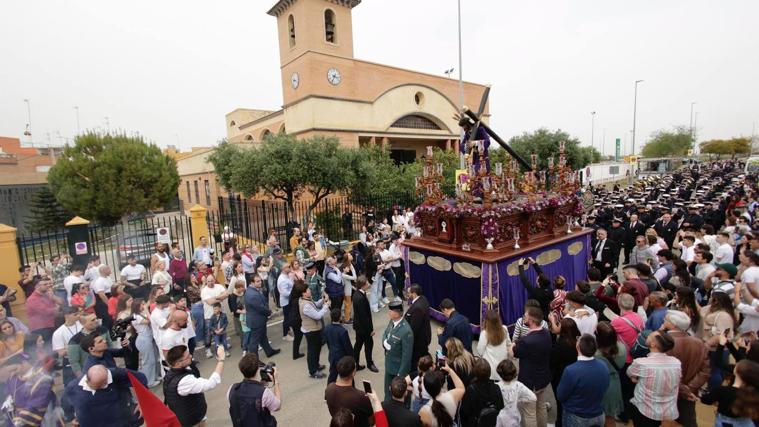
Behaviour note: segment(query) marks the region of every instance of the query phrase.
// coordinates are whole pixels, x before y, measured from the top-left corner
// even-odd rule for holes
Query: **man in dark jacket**
[[[535,393],[538,400],[526,404],[524,408],[524,419],[525,425],[538,425],[545,426],[549,417],[548,408],[556,408],[555,397],[551,385],[551,378],[550,357],[552,345],[551,335],[547,330],[542,328],[543,314],[537,307],[526,307],[524,321],[525,325],[529,328],[529,332],[512,345],[512,352],[515,358],[519,359],[519,369],[518,380]]]
[[[279,353],[281,350],[272,348],[267,337],[266,328],[268,319],[272,314],[268,304],[268,300],[261,291],[261,282],[253,280],[247,287],[244,298],[246,311],[246,325],[250,330],[249,347],[245,350],[250,353],[255,353],[258,357],[258,350],[259,346],[264,349],[267,357],[271,357]]]
[[[644,236],[646,229],[646,225],[640,221],[637,214],[631,214],[629,221],[626,225],[625,242],[624,241],[625,264],[629,263],[629,259],[632,248],[634,247],[637,236]]]
[[[421,427],[422,425],[419,416],[404,406],[404,401],[408,392],[408,386],[405,379],[400,377],[396,377],[391,381],[390,388],[392,399],[382,402],[382,406],[387,418],[389,427]]]
[[[120,427],[131,427],[143,424],[139,412],[135,412],[135,406],[132,401],[130,390],[131,384],[127,374],[130,373],[146,387],[147,381],[145,375],[139,372],[118,368],[107,368],[103,365],[97,364],[89,368],[80,380],[72,380],[66,387],[62,404],[64,411],[68,414],[73,414],[81,427],[109,426]]]
[[[604,278],[613,272],[618,264],[618,259],[619,251],[617,243],[607,237],[607,232],[604,228],[597,230],[597,239],[592,249],[591,257],[593,266],[599,270]]]
[[[373,372],[379,372],[378,368],[374,364],[372,355],[374,330],[371,310],[367,296],[367,293],[370,286],[365,276],[359,276],[356,281],[357,292],[353,293],[353,303],[354,317],[353,328],[356,335],[356,339],[353,350],[353,355],[357,365],[357,370],[361,370],[366,367]],[[365,352],[366,366],[358,364],[360,357],[360,351],[365,345]]]
[[[429,346],[431,342],[431,331],[429,311],[429,302],[423,294],[422,287],[418,284],[412,284],[409,288],[408,294],[412,302],[405,315],[407,321],[414,332],[414,342],[412,356],[411,367],[412,377],[415,376],[419,359],[423,356],[429,354]]]
[[[347,330],[339,323],[341,314],[340,310],[336,308],[330,312],[332,322],[322,330],[322,336],[327,345],[329,351],[328,358],[330,365],[328,380],[328,384],[336,381],[338,374],[336,368],[337,363],[343,356],[353,356],[353,349],[350,342],[350,338]]]
[[[440,302],[440,310],[448,319],[444,328],[438,328],[438,342],[442,349],[444,354],[446,353],[445,343],[450,338],[458,338],[462,343],[464,347],[467,351],[472,352],[472,335],[469,320],[464,316],[456,311],[455,306],[452,300],[447,298]]]

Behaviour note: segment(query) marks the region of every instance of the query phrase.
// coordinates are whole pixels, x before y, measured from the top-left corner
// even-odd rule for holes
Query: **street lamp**
[[[591,111],[592,122],[591,133],[591,147],[594,148],[594,121],[596,113],[595,111]]]
[[[461,18],[461,0],[457,0],[458,12],[458,49],[459,71],[459,108],[463,110],[464,103],[463,74],[462,45]],[[465,164],[464,153],[462,152],[459,157],[460,168],[464,170]],[[463,127],[461,128],[460,133],[461,138],[463,141],[464,133]]]
[[[28,116],[28,120],[25,132],[24,131],[24,136],[32,137],[31,112],[30,101],[31,100],[27,99],[22,100],[26,103]]]
[[[636,123],[637,101],[637,92],[638,84],[644,81],[645,80],[636,80],[635,83],[634,107],[633,123],[632,136],[632,151],[631,155],[635,155],[636,154],[635,149],[635,137]]]
[[[451,74],[454,72],[454,68],[452,68],[444,71],[444,74],[449,78],[451,78]]]
[[[80,124],[79,111],[79,107],[77,106],[72,107],[74,108],[76,116],[77,130],[77,134],[78,136],[81,132],[80,131]]]

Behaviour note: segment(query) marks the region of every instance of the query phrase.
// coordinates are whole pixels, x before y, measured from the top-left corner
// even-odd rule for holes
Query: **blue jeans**
[[[413,399],[411,409],[415,414],[418,414],[421,408],[426,405],[429,401],[429,399],[421,398],[417,399]]]
[[[63,307],[65,307],[69,306],[68,298],[67,297],[67,293],[65,289],[55,289],[54,291],[54,295],[60,298],[64,301]],[[10,316],[10,314],[7,315]]]
[[[214,333],[213,338],[213,350],[215,354],[216,349],[219,345],[223,345],[223,346],[226,351],[229,347],[226,334],[216,335]]]
[[[726,426],[737,427],[753,427],[754,423],[750,419],[746,418],[734,418],[723,415],[718,412],[715,419],[714,427],[722,427]]]
[[[252,332],[248,331],[247,332],[243,332],[242,337],[242,342],[241,347],[243,351],[247,351],[250,341],[251,337],[251,333]]]
[[[386,269],[382,271],[382,275],[385,280],[390,284],[396,297],[402,298],[402,294],[399,289],[396,283],[396,278],[391,268],[390,269]],[[384,286],[382,288],[383,292],[383,296],[385,295]]]
[[[594,417],[588,418],[582,417],[564,410],[562,413],[562,423],[563,427],[603,427],[605,423],[605,415],[603,414]]]
[[[711,373],[707,385],[707,390],[710,390],[721,385],[723,378],[723,366],[727,366],[729,353],[723,349],[722,351],[714,350],[709,353],[709,358]]]
[[[191,314],[196,336],[196,340],[202,339],[204,344],[208,344],[209,342],[207,338],[208,337],[206,325],[204,317],[203,306],[202,302],[198,302],[193,304],[191,308]]]

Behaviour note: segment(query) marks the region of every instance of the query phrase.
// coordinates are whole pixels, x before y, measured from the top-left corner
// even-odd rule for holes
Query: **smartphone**
[[[445,366],[446,358],[446,357],[441,355],[438,355],[436,361],[436,367],[439,371],[441,369]]]
[[[363,381],[363,386],[365,393],[372,393],[372,389],[370,381],[364,380]]]

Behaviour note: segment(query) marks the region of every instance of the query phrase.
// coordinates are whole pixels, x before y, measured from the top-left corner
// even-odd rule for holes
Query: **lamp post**
[[[632,137],[632,151],[631,155],[635,155],[636,154],[635,149],[635,136],[636,124],[637,102],[637,92],[638,84],[644,81],[642,80],[636,80],[635,83],[634,106],[633,122]]]
[[[591,111],[592,122],[591,131],[591,147],[594,148],[594,121],[596,113],[595,111]]]
[[[451,78],[451,74],[454,72],[454,68],[452,68],[444,71],[444,73],[449,79]]]
[[[77,134],[78,136],[81,132],[80,131],[80,123],[79,112],[79,108],[78,106],[74,106],[73,109],[75,110],[77,129]]]
[[[463,73],[462,45],[461,16],[461,0],[457,0],[457,4],[458,10],[457,9],[458,25],[458,42],[459,78],[459,108],[463,110],[464,102]],[[460,169],[464,169],[465,165],[464,153],[462,152],[459,156]],[[464,133],[463,128],[460,129],[460,137],[463,141]]]

